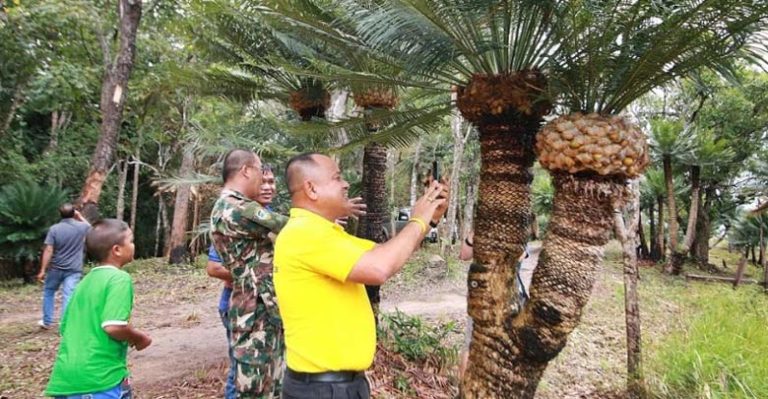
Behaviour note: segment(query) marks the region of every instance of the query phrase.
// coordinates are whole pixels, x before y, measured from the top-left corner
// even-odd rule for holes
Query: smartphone
[[[432,164],[432,177],[434,181],[440,181],[440,175],[438,167],[438,163],[437,161],[433,161]]]

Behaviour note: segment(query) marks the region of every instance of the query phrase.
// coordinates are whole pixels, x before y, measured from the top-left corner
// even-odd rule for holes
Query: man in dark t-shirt
[[[49,329],[54,321],[54,300],[56,292],[62,287],[63,298],[61,311],[61,315],[64,314],[69,298],[82,275],[83,258],[84,254],[85,237],[90,228],[90,224],[69,202],[60,206],[59,211],[62,218],[60,222],[50,227],[44,242],[45,246],[42,254],[40,271],[36,278],[44,284],[43,309],[43,318],[37,323],[41,328]]]

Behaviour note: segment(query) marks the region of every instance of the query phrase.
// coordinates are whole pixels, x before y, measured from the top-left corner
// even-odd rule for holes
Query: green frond
[[[195,173],[191,176],[184,177],[174,174],[170,174],[166,177],[154,179],[151,184],[156,188],[158,193],[175,192],[181,186],[188,185],[217,184],[221,183],[221,177],[197,173]]]
[[[552,91],[563,94],[565,105],[574,111],[595,112],[617,114],[633,101],[654,88],[704,67],[728,74],[732,67],[731,61],[735,57],[757,60],[765,56],[759,51],[765,46],[755,34],[768,27],[768,3],[761,0],[691,0],[671,2],[644,0],[629,2],[621,0],[596,0],[580,2],[582,6],[571,8],[558,33],[562,44],[550,62]]]
[[[421,135],[429,134],[445,123],[445,117],[450,114],[451,108],[449,101],[430,103],[418,108],[392,111],[380,109],[367,111],[364,115],[349,118],[336,122],[331,122],[323,120],[316,120],[306,123],[296,123],[283,126],[289,134],[306,137],[312,137],[316,140],[327,141],[343,129],[350,141],[336,148],[329,148],[329,152],[346,152],[373,142],[392,147],[403,147],[410,144]],[[372,132],[367,128],[371,125],[382,126],[380,130]]]

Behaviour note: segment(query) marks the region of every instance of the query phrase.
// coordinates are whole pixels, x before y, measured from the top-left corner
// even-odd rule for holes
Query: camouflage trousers
[[[235,385],[237,392],[237,398],[262,398],[266,399],[280,398],[282,387],[285,348],[283,327],[276,306],[265,305],[261,298],[257,297],[255,313],[240,316],[232,322],[232,347],[236,365]]]

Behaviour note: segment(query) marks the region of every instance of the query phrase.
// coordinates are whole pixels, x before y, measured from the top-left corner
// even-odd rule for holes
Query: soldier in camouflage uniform
[[[229,318],[232,331],[231,342],[236,362],[236,386],[238,398],[276,398],[280,396],[282,374],[284,366],[284,344],[283,329],[276,302],[272,277],[273,244],[269,233],[278,233],[288,220],[285,216],[273,213],[254,201],[260,190],[262,173],[260,159],[251,151],[233,150],[224,159],[224,188],[214,206],[211,216],[212,241],[224,264],[231,272],[233,279],[233,289],[229,311]]]

